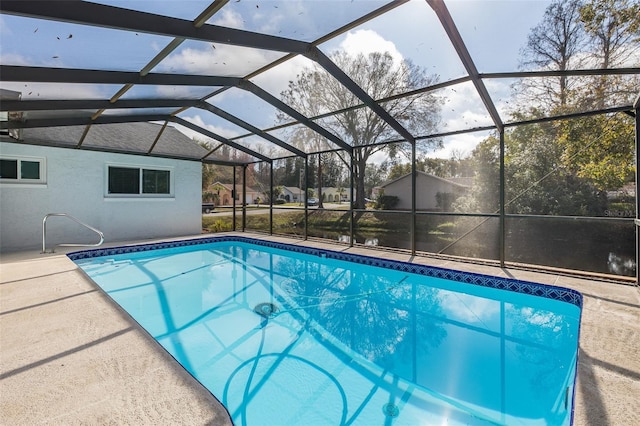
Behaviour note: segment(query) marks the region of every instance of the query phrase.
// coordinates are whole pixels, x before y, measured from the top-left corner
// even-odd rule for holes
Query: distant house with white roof
[[[297,187],[292,187],[282,186],[282,193],[277,197],[283,200],[288,203],[295,202],[300,203],[304,202],[305,198],[304,190]]]
[[[344,202],[348,202],[350,197],[350,192],[348,188],[340,187],[322,187],[322,196],[323,202],[336,203]]]

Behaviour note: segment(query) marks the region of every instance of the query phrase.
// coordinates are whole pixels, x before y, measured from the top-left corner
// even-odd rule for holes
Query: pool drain
[[[265,318],[268,318],[274,315],[278,310],[278,309],[274,304],[265,302],[266,303],[261,303],[255,306],[254,311],[256,313],[261,316]]]
[[[384,414],[389,417],[393,417],[394,418],[398,416],[399,414],[399,409],[395,404],[391,403],[386,403],[388,404],[383,405],[382,409]]]

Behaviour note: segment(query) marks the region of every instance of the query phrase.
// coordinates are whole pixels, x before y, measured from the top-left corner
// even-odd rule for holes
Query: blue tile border
[[[583,300],[582,294],[577,291],[561,287],[475,273],[458,271],[439,267],[413,264],[407,262],[383,259],[375,257],[315,248],[263,240],[240,236],[217,236],[211,237],[147,244],[78,251],[66,255],[73,261],[89,258],[180,247],[185,247],[220,242],[241,242],[301,253],[385,268],[432,277],[445,279],[475,285],[516,292],[567,302],[582,308]]]

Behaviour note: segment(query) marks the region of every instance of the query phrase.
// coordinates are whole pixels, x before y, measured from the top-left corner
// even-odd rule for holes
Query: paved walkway
[[[2,424],[19,425],[52,424],[76,424],[231,425],[226,411],[213,396],[196,381],[143,330],[126,315],[107,297],[63,254],[41,255],[35,252],[8,254],[0,258],[0,417]],[[563,276],[513,270],[427,258],[412,258],[405,254],[284,238],[244,233],[243,235],[298,244],[304,244],[469,271],[512,277],[573,288],[582,292],[585,297],[581,330],[578,379],[574,425],[602,426],[607,425],[640,425],[638,402],[640,391],[640,293],[637,287]]]

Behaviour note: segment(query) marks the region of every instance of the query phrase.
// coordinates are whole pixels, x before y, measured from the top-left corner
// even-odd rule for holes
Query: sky
[[[170,41],[170,37],[86,27],[79,25],[0,15],[0,60],[2,64],[139,71]],[[407,59],[444,81],[467,75],[435,14],[424,0],[414,0],[318,46],[326,54],[341,49],[353,54],[387,50],[395,60]],[[541,0],[449,0],[446,4],[480,73],[518,70],[519,51],[525,44],[528,31],[539,22],[549,2]],[[372,0],[258,0],[232,0],[207,23],[310,41],[386,3]],[[284,53],[187,40],[152,71],[154,72],[203,74],[241,77],[281,57]],[[493,124],[472,84],[467,83],[435,93],[443,99],[441,132]],[[211,103],[224,109],[257,127],[266,128],[276,124],[276,109],[241,89],[233,88],[211,99]],[[121,87],[112,85],[60,85],[1,82],[0,87],[23,92],[23,99],[110,98]],[[101,2],[108,4],[193,20],[208,3],[199,1],[129,0]],[[309,59],[298,56],[251,80],[276,97],[303,68],[313,65]],[[225,137],[232,137],[248,132],[205,111],[190,109],[179,116]],[[158,87],[136,86],[122,98],[148,98],[205,96],[212,88]],[[487,136],[486,131],[446,138],[444,148],[428,155],[446,158],[454,151],[468,155],[476,144]],[[505,112],[510,90],[508,82],[494,80],[485,82],[500,112]],[[256,137],[240,142],[258,149]],[[207,139],[184,128],[178,128],[188,135]],[[381,155],[372,159],[378,163],[385,158]]]

